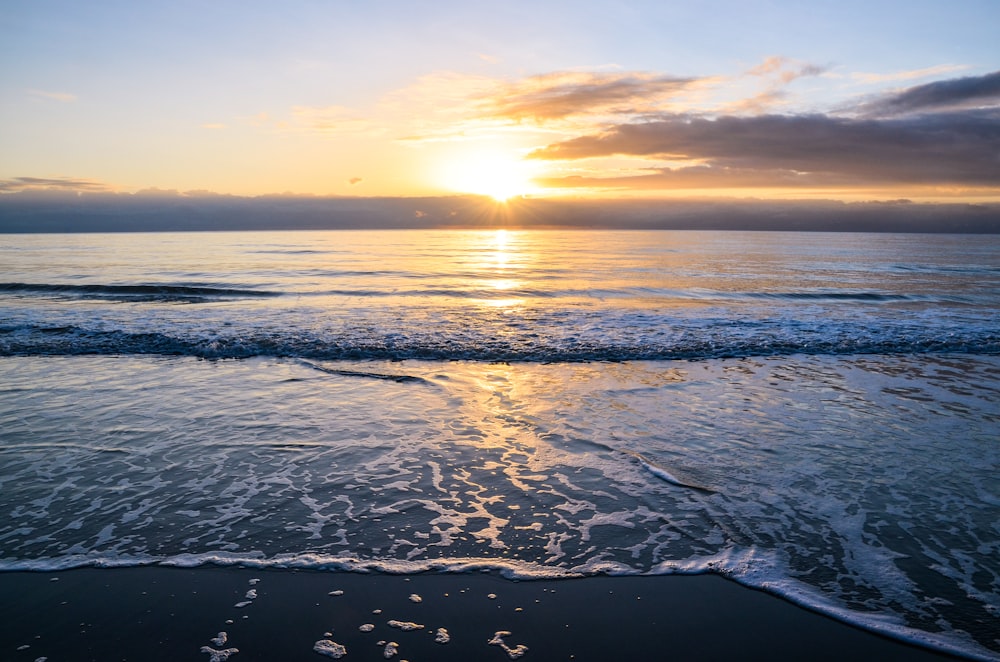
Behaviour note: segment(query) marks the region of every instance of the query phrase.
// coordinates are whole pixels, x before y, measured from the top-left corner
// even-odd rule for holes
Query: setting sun
[[[515,197],[536,193],[540,190],[532,181],[535,165],[520,158],[514,153],[496,150],[497,151],[483,151],[452,159],[441,170],[440,178],[443,186],[458,193],[468,193],[488,196],[499,202],[504,202]]]

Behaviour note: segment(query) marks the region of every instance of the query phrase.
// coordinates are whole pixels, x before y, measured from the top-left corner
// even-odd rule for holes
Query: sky
[[[0,194],[43,190],[132,193],[154,189],[184,195],[430,196],[470,193],[495,196],[647,197],[955,201],[1000,202],[1000,3],[996,0],[760,1],[728,0],[630,2],[353,0],[254,2],[5,0],[0,15]]]

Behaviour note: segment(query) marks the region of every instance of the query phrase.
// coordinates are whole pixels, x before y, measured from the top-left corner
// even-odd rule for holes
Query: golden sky
[[[924,2],[750,3],[715,0],[681,8],[672,3],[512,2],[501,6],[455,2],[287,3],[275,8],[261,3],[78,3],[13,1],[0,18],[0,193],[34,189],[134,192],[149,189],[246,195],[394,196],[475,193],[496,196],[735,196],[854,199],[1000,200],[1000,56],[989,33],[1000,21],[1000,4],[989,1]]]

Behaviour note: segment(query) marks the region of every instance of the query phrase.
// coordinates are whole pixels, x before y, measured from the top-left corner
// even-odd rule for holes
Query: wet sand
[[[865,632],[716,576],[615,577],[515,582],[490,574],[427,574],[410,576],[212,567],[194,568],[141,567],[110,569],[81,569],[50,573],[0,572],[0,659],[14,661],[208,660],[229,658],[235,662],[332,659],[314,650],[315,646],[333,652],[343,646],[347,660],[385,660],[389,642],[397,643],[396,660],[507,660],[521,652],[524,660],[754,660],[811,659],[939,660],[952,658]],[[424,626],[417,629],[402,629],[406,623]]]

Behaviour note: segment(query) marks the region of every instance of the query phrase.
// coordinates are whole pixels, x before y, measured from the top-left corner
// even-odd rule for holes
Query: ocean
[[[79,567],[236,565],[403,573],[493,571],[515,579],[714,572],[872,631],[970,657],[1000,659],[1000,237],[963,235],[551,230],[346,231],[0,235],[0,570],[62,570]]]

